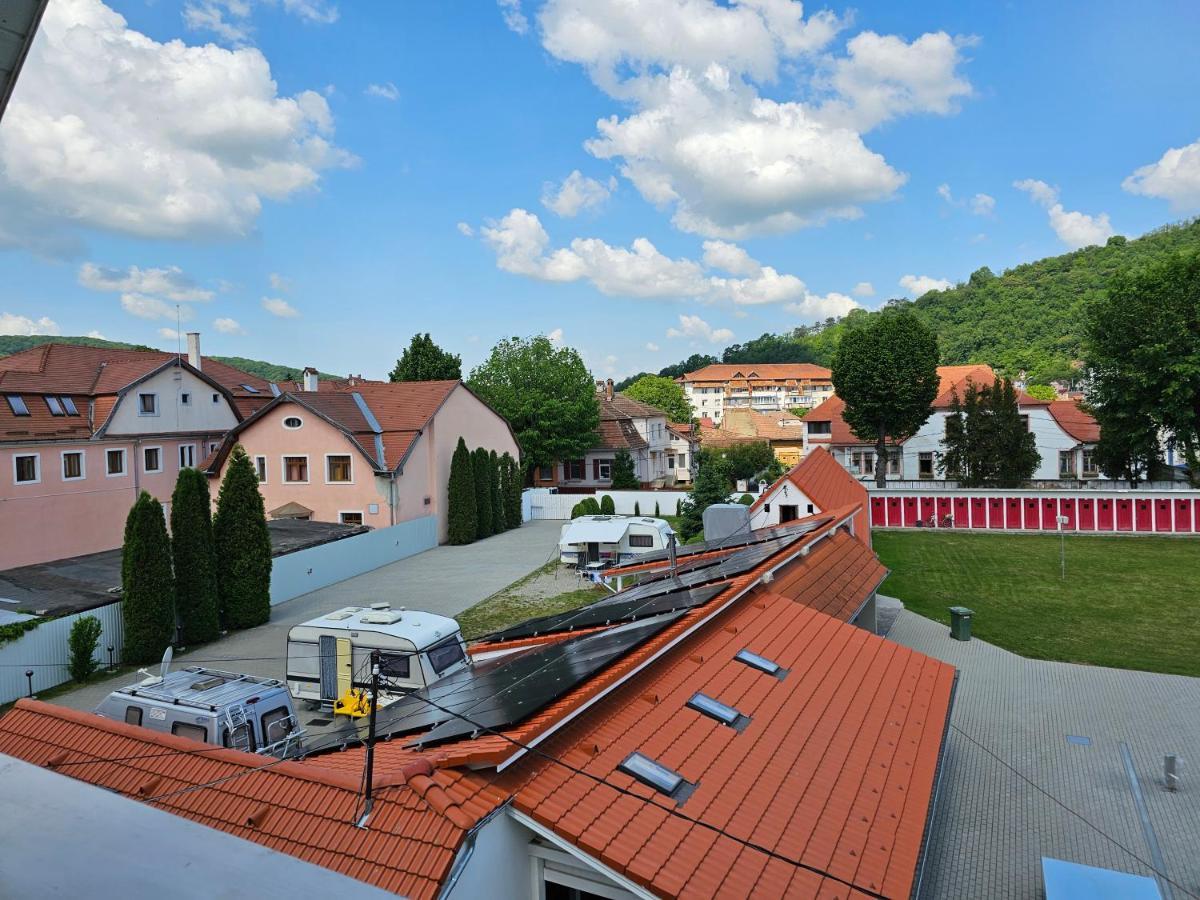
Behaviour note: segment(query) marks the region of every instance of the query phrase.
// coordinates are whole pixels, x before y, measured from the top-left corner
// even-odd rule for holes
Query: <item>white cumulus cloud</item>
[[[131,293],[151,295],[173,302],[207,302],[213,298],[215,292],[200,287],[177,266],[144,269],[137,266],[131,266],[127,269],[117,269],[99,266],[89,262],[81,266],[77,278],[80,285],[98,292]]]
[[[553,343],[560,344],[563,339],[563,329],[560,327],[552,330],[546,334],[547,339]]]
[[[1158,161],[1139,168],[1122,182],[1123,189],[1130,193],[1167,200],[1174,212],[1189,212],[1200,208],[1200,140],[1183,147],[1168,149]]]
[[[915,298],[922,296],[930,291],[944,291],[953,286],[949,280],[935,278],[927,275],[909,275],[902,276],[899,280],[900,286],[909,294]]]
[[[645,349],[651,352],[658,352],[660,349],[659,345],[653,342],[647,342],[645,345]]]
[[[160,327],[158,330],[158,334],[163,338],[167,340],[177,341],[182,337],[182,333],[175,329],[167,327]]]
[[[515,33],[523,35],[529,30],[529,23],[521,8],[521,0],[497,0],[505,25]]]
[[[185,0],[182,13],[185,24],[192,30],[211,32],[227,42],[241,44],[250,40],[254,30],[251,19],[255,6],[277,6],[276,0]],[[336,21],[339,15],[337,5],[323,0],[283,0],[282,7],[284,11],[312,24],[330,24]]]
[[[616,187],[616,178],[610,178],[606,184],[585,176],[578,170],[574,170],[559,184],[548,183],[544,185],[541,201],[544,206],[562,217],[568,218],[573,217],[583,210],[600,206],[607,200]]]
[[[193,314],[190,306],[186,304],[170,303],[157,297],[134,292],[120,294],[120,304],[123,310],[133,316],[149,320],[156,320],[161,319],[187,321],[191,319]]]
[[[246,333],[242,326],[234,319],[226,317],[222,317],[214,320],[213,325],[216,331],[223,334],[232,335],[243,335]]]
[[[292,288],[292,283],[290,279],[278,273],[269,273],[269,282],[272,289],[279,291],[288,291]]]
[[[468,237],[472,237],[474,234],[474,230],[472,226],[465,222],[461,221],[457,223],[456,228],[461,235]]]
[[[76,228],[90,227],[143,237],[179,239],[247,234],[255,224],[265,200],[283,200],[299,191],[316,188],[323,170],[352,163],[353,157],[332,145],[333,119],[325,98],[314,90],[280,97],[266,58],[255,48],[225,49],[213,44],[191,47],[178,40],[161,43],[128,27],[125,19],[98,0],[59,0],[49,4],[0,134],[0,207],[18,212],[0,218],[0,245],[16,245],[59,255],[80,249]]]
[[[996,202],[995,198],[985,193],[977,193],[971,199],[969,204],[971,212],[976,215],[985,216],[991,215],[994,211]]]
[[[382,84],[373,83],[368,85],[364,92],[368,96],[375,97],[389,101],[395,101],[399,99],[400,95],[399,89],[391,82],[387,82]]]
[[[669,327],[665,335],[669,338],[692,338],[715,344],[733,340],[734,334],[729,328],[714,328],[706,321],[699,316],[680,314],[679,319],[679,328]]]
[[[280,298],[263,297],[261,301],[262,308],[272,315],[282,318],[294,318],[300,315],[298,311],[286,301]]]
[[[24,336],[39,335],[57,335],[61,334],[58,324],[54,320],[44,316],[37,319],[33,319],[26,316],[5,312],[0,314],[0,335],[20,335]]]
[[[863,281],[856,284],[853,289],[853,293],[857,296],[862,297],[869,297],[874,296],[875,290],[871,282]]]
[[[1081,212],[1065,210],[1059,199],[1059,190],[1037,179],[1025,179],[1014,182],[1014,187],[1027,193],[1039,205],[1047,210],[1050,225],[1061,241],[1072,249],[1105,243],[1114,233],[1107,212],[1092,216]]]

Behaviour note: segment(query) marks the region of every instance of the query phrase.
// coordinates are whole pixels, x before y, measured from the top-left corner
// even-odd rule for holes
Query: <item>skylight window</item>
[[[23,398],[19,395],[10,394],[5,396],[14,416],[29,416],[30,414]]]
[[[621,771],[680,803],[684,801],[694,788],[694,784],[686,781],[680,774],[637,752],[632,752],[617,768]]]
[[[78,416],[79,412],[72,397],[59,397],[62,406],[68,416]]]
[[[249,393],[254,394],[261,393],[258,389],[248,384],[242,384],[240,386]]]
[[[740,731],[748,722],[748,717],[741,715],[738,710],[719,701],[701,692],[697,692],[689,700],[686,705],[690,708],[710,717],[723,724]]]
[[[64,411],[62,406],[57,397],[50,396],[46,396],[45,401],[52,416],[64,416]]]
[[[782,678],[788,671],[772,661],[744,648],[736,654],[735,659],[753,668],[778,678]]]

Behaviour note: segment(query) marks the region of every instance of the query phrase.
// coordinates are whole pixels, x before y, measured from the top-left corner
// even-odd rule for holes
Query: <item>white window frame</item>
[[[164,461],[161,445],[142,446],[141,463],[142,469],[144,474],[156,474],[164,472]],[[146,467],[146,450],[158,450],[158,468],[153,469]]]
[[[12,458],[13,478],[13,483],[18,486],[40,484],[42,472],[41,468],[40,453],[14,453]],[[34,460],[35,479],[29,480],[18,480],[17,463],[18,459],[27,458],[31,456]]]
[[[311,468],[309,454],[285,454],[281,456],[281,484],[309,484],[311,481]],[[308,477],[302,481],[295,481],[287,479],[287,463],[288,459],[305,459],[305,469]]]
[[[137,392],[138,416],[145,417],[155,417],[159,416],[159,403],[157,393],[147,392]],[[153,399],[153,411],[145,412],[142,401],[144,397],[149,397]]]
[[[1058,474],[1060,478],[1067,477],[1073,479],[1077,477],[1076,464],[1077,466],[1076,452],[1073,450],[1060,450],[1058,453]],[[1063,461],[1069,457],[1070,462],[1069,471],[1064,474],[1063,467]]]
[[[268,480],[267,477],[269,469],[268,460],[267,456],[263,455],[256,455],[254,458],[256,475],[260,475],[259,480],[259,484],[266,484]]]
[[[613,461],[604,459],[598,461],[597,469],[598,475],[598,480],[612,480],[612,471]]]
[[[1097,477],[1100,473],[1099,468],[1095,460],[1095,449],[1085,449],[1081,451],[1081,473],[1083,477]],[[1089,456],[1091,457],[1092,467],[1088,468],[1087,463]]]
[[[128,456],[126,448],[106,448],[104,458],[105,475],[110,478],[121,477],[126,477],[128,474]],[[114,473],[108,471],[108,462],[110,453],[119,453],[121,460],[121,471]]]
[[[73,482],[86,480],[87,475],[86,468],[86,455],[85,451],[79,450],[65,450],[60,452],[60,477],[63,482]],[[69,477],[65,475],[65,458],[71,454],[77,454],[80,459],[80,475]]]
[[[183,444],[178,445],[178,451],[179,467],[181,470],[185,468],[196,468],[196,455],[197,445],[193,443]],[[185,465],[184,458],[184,450],[190,450],[191,461]]]
[[[338,519],[340,524],[351,524],[343,521],[343,516],[349,514],[359,516],[361,520],[357,525],[365,525],[365,513],[361,510],[338,510]]]
[[[303,427],[304,423],[302,418],[293,414],[285,415],[281,423],[283,428],[290,430],[297,430]],[[290,419],[294,419],[300,424],[292,425],[287,424]]]
[[[324,456],[324,474],[325,484],[330,485],[352,485],[354,482],[354,476],[353,455],[350,453],[326,453]],[[330,471],[330,459],[334,457],[345,457],[349,460],[350,468],[350,478],[345,481],[334,481],[329,479]]]

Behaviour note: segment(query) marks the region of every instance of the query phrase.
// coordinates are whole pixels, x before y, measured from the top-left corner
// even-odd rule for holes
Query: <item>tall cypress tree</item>
[[[506,516],[503,485],[503,472],[500,465],[498,454],[493,449],[489,454],[489,467],[491,478],[492,521],[493,533],[498,534],[506,530]]]
[[[180,641],[185,644],[202,643],[216,639],[220,632],[218,587],[211,515],[211,505],[207,479],[198,469],[188,467],[180,470],[172,497],[171,514],[171,543],[176,585],[176,611]]]
[[[464,439],[460,436],[451,463],[448,488],[448,516],[449,542],[454,545],[469,544],[475,540],[477,528],[477,515],[472,453],[467,449]]]
[[[213,524],[217,563],[221,621],[227,628],[248,628],[268,622],[270,615],[271,546],[263,502],[255,469],[242,447],[236,446],[230,456],[218,498],[217,512]]]
[[[122,661],[128,663],[149,663],[158,661],[175,637],[175,586],[172,572],[170,544],[161,504],[146,491],[142,491],[131,509],[126,522],[122,555],[122,579],[124,636]]]
[[[506,528],[518,528],[522,523],[522,472],[519,463],[506,451],[501,458],[506,474],[505,482]]]
[[[477,521],[476,526],[476,537],[480,539],[488,537],[493,533],[492,504],[493,493],[491,483],[494,476],[488,451],[481,447],[473,451],[472,462],[474,478]]]

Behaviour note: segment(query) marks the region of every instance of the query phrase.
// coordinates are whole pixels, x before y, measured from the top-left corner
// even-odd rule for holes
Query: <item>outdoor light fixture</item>
[[[33,692],[32,683],[32,678],[34,674],[33,669],[27,669],[25,673],[28,683],[28,695],[29,699],[36,699],[36,698]]]
[[[111,644],[107,646],[107,650],[109,657],[109,670],[110,672],[115,670],[114,661],[114,646]]]

